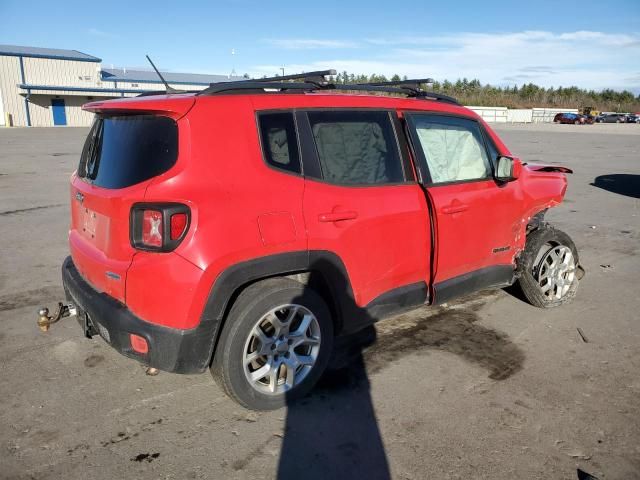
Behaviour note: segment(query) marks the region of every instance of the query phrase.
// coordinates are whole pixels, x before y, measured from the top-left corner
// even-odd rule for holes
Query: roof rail
[[[460,103],[454,98],[446,95],[424,90],[419,86],[422,84],[433,84],[434,80],[431,78],[424,78],[422,79],[411,79],[395,81],[375,82],[358,84],[358,85],[385,86],[394,86],[407,91],[407,96],[415,98],[424,98],[438,100],[448,103],[456,104]]]
[[[433,84],[434,80],[431,78],[426,78],[422,79],[410,79],[394,81],[372,82],[361,83],[358,85],[386,86],[401,86],[406,85],[411,86],[423,84]]]
[[[267,77],[259,79],[250,79],[238,81],[211,83],[209,87],[200,92],[200,95],[207,95],[237,90],[246,93],[246,90],[276,89],[281,90],[303,90],[315,87],[325,87],[331,85],[330,81],[324,78],[329,75],[336,75],[336,70],[330,69],[283,76]],[[289,82],[291,80],[302,80],[298,83]],[[273,85],[262,85],[265,84],[271,84],[273,81]]]
[[[267,77],[259,79],[249,80],[244,80],[248,82],[254,81],[267,82],[281,82],[291,80],[300,80],[311,83],[316,83],[314,80],[319,80],[317,83],[321,83],[327,84],[329,83],[324,77],[337,74],[336,70],[332,69],[327,70],[313,71],[304,73],[281,76]]]
[[[461,105],[456,98],[446,95],[438,93],[425,91],[421,91],[414,95],[408,95],[411,97],[417,98],[438,100],[443,102],[457,105]]]
[[[150,91],[145,91],[135,96],[138,97],[156,96],[163,95],[168,95],[167,91],[162,90],[158,91],[154,90],[148,90]],[[189,93],[197,93],[200,91],[198,90],[182,90],[174,92],[180,94]]]
[[[237,81],[213,83],[207,88],[197,93],[197,95],[212,95],[224,93],[251,93],[250,91],[265,93],[265,90],[270,91],[286,91],[290,90],[307,91],[322,88],[313,83],[299,82],[284,82],[278,83],[270,81],[256,80],[248,80],[246,81]]]
[[[258,93],[280,93],[307,92],[325,90],[376,92],[392,93],[412,98],[437,100],[458,105],[458,101],[452,97],[445,95],[427,91],[421,89],[420,84],[433,83],[431,78],[422,79],[354,84],[346,84],[332,83],[324,77],[337,74],[335,70],[323,70],[283,76],[270,77],[258,79],[212,83],[208,87],[195,95],[235,94]],[[301,80],[293,83],[289,80]]]

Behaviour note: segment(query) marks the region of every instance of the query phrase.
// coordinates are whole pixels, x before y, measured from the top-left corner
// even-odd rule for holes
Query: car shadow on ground
[[[417,314],[411,313],[393,318],[391,326],[369,327],[359,334],[342,340],[342,351],[348,351],[350,360],[345,367],[327,372],[311,394],[304,399],[288,402],[284,436],[280,455],[277,478],[281,480],[294,478],[317,479],[351,479],[356,478],[391,479],[389,464],[371,396],[370,375],[381,371],[405,356],[412,355],[423,356],[437,350],[452,353],[471,363],[484,367],[488,372],[489,378],[497,381],[506,379],[523,368],[524,352],[504,334],[479,325],[477,312],[484,302],[473,302],[473,307],[433,308],[427,313]]]
[[[634,198],[640,198],[640,175],[634,174],[609,174],[596,177],[591,185],[604,190],[614,193]]]

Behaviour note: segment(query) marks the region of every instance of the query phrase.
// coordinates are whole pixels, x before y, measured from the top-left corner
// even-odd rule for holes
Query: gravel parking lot
[[[587,273],[573,304],[549,311],[533,308],[508,291],[483,292],[441,309],[426,308],[378,323],[376,342],[347,373],[329,376],[310,397],[290,408],[268,413],[247,412],[226,397],[207,374],[188,376],[165,374],[150,378],[136,362],[118,355],[100,339],[85,340],[75,320],[64,320],[45,335],[36,329],[36,309],[42,305],[52,306],[63,297],[58,268],[67,253],[68,177],[76,165],[86,129],[0,129],[0,478],[46,479],[181,478],[259,479],[288,478],[501,479],[575,479],[577,466],[601,479],[640,479],[640,125],[504,125],[496,128],[513,153],[524,160],[562,164],[574,169],[565,203],[546,217],[575,240]]]

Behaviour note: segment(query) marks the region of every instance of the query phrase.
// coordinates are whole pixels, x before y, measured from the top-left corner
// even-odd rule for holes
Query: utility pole
[[[282,75],[284,78],[285,74],[285,69],[284,67],[280,67],[280,70],[282,71]]]

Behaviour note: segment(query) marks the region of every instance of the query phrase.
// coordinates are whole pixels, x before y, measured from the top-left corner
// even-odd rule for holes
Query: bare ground
[[[457,478],[536,478],[575,479],[577,466],[602,479],[640,479],[640,273],[640,125],[567,126],[563,125],[498,126],[497,131],[522,160],[564,164],[574,169],[565,203],[547,217],[574,238],[587,272],[574,303],[553,311],[532,308],[508,291],[483,292],[440,309],[426,308],[378,323],[376,340],[348,372],[327,377],[308,399],[280,411],[257,414],[244,410],[228,399],[207,375],[147,377],[140,365],[117,354],[99,339],[85,340],[75,321],[64,321],[45,335],[37,332],[34,310],[61,298],[59,266],[66,253],[68,177],[77,162],[85,129],[0,129],[0,411],[0,478],[177,478],[392,478],[396,479]]]

